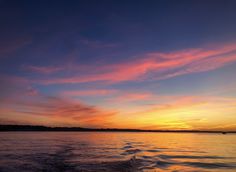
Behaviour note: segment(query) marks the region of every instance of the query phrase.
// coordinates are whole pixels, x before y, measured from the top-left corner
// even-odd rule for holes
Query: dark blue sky
[[[235,37],[236,24],[235,20],[236,16],[235,10],[236,2],[227,0],[222,1],[188,1],[130,1],[73,1],[41,1],[1,1],[0,19],[1,25],[0,31],[1,45],[5,48],[13,47],[28,41],[28,44],[16,54],[5,54],[2,56],[15,56],[17,65],[20,63],[33,63],[37,65],[44,63],[55,63],[55,59],[60,60],[70,53],[78,53],[82,61],[89,62],[103,58],[111,62],[122,60],[144,53],[152,51],[169,51],[196,47],[213,42],[234,41]],[[105,46],[109,44],[115,44],[109,49],[99,49],[91,51],[81,40],[87,41],[93,43],[100,42]],[[9,62],[13,62],[5,59],[4,62]]]

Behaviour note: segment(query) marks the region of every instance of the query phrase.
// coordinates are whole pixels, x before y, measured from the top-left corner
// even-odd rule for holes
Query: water
[[[71,172],[75,171],[82,172],[118,172],[145,171],[149,172],[156,171],[160,172],[163,171],[187,171],[196,172],[200,171],[229,172],[236,171],[236,134],[226,134],[228,135],[216,134],[184,133],[153,133],[105,132],[2,132],[0,135],[0,172],[7,172],[15,171],[24,172],[32,171],[41,172],[39,171],[49,172],[66,171]]]

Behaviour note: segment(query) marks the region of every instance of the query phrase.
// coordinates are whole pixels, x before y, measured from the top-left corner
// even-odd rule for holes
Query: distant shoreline
[[[22,131],[26,132],[31,131],[54,132],[167,132],[186,133],[224,133],[222,134],[229,133],[236,133],[236,131],[220,131],[202,130],[151,130],[133,129],[125,129],[107,128],[90,128],[72,127],[51,127],[41,126],[23,125],[0,125],[0,132]]]

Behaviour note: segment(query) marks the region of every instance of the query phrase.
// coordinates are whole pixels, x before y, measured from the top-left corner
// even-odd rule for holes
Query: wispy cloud
[[[118,113],[114,110],[107,110],[91,105],[90,105],[67,98],[56,96],[48,96],[41,93],[33,87],[29,85],[29,82],[27,82],[22,79],[17,78],[8,76],[7,78],[1,78],[6,84],[5,86],[1,86],[1,88],[5,93],[1,95],[0,104],[0,121],[17,121],[20,123],[26,121],[34,123],[36,121],[43,125],[48,125],[48,122],[53,125],[71,125],[89,127],[107,127],[106,125],[111,122],[113,117]]]
[[[199,96],[181,95],[177,96],[173,95],[169,95],[155,96],[148,92],[120,92],[117,89],[113,94],[113,90],[88,90],[84,92],[79,92],[69,91],[65,92],[66,97],[60,96],[50,96],[42,94],[36,89],[32,87],[28,81],[22,78],[14,77],[2,77],[1,81],[7,85],[1,85],[1,89],[4,90],[5,94],[1,93],[0,104],[0,123],[7,123],[11,122],[21,124],[33,124],[50,125],[71,126],[94,127],[107,127],[132,128],[157,129],[219,129],[221,124],[225,127],[221,128],[222,129],[232,130],[236,128],[232,122],[235,118],[236,102],[234,97],[204,96]],[[153,104],[144,107],[142,106],[131,111],[122,110],[122,115],[120,109],[113,110],[83,103],[69,98],[76,94],[81,96],[85,95],[87,96],[112,94],[114,98],[114,101],[120,102],[135,101],[144,101],[152,99]]]
[[[36,66],[30,65],[28,66],[23,66],[24,69],[29,71],[43,74],[49,74],[58,72],[64,69],[64,67],[54,66]]]
[[[60,93],[61,95],[66,96],[72,97],[79,96],[100,96],[109,95],[117,92],[117,90],[113,89],[93,89],[91,90],[74,90],[64,91]]]
[[[182,75],[213,70],[219,68],[236,61],[236,44],[229,44],[227,45],[217,46],[211,47],[192,49],[188,49],[180,51],[168,53],[153,52],[151,53],[145,54],[139,58],[131,61],[127,61],[123,63],[115,64],[106,64],[102,66],[97,66],[91,65],[87,70],[91,68],[90,72],[82,71],[69,77],[57,77],[46,79],[38,79],[33,82],[44,84],[56,84],[75,83],[96,82],[117,83],[127,81],[137,81],[149,79],[157,80],[170,78]]]
[[[155,97],[154,95],[148,92],[132,91],[128,91],[113,89],[89,89],[87,90],[66,90],[59,93],[61,96],[68,97],[91,97],[104,96],[108,96],[106,100],[110,102],[122,103],[125,102],[133,102],[138,101],[149,100]]]
[[[143,101],[152,99],[154,97],[151,93],[145,92],[129,92],[125,91],[120,93],[118,94],[120,95],[116,95],[112,97],[114,98],[110,98],[109,101],[111,101],[119,103],[130,102]]]
[[[152,129],[195,129],[206,130],[213,129],[211,130],[219,129],[219,125],[225,124],[225,126],[228,124],[232,124],[233,119],[235,118],[235,98],[229,97],[221,97],[211,96],[213,97],[205,96],[179,96],[178,98],[170,96],[168,101],[148,107],[146,110],[139,110],[136,112],[131,112],[126,120],[127,123],[135,123],[139,128]],[[221,127],[223,129],[234,130],[233,126],[228,127]]]
[[[17,38],[12,38],[4,39],[0,40],[0,58],[4,58],[5,57],[10,53],[12,53],[19,49],[23,48],[25,46],[30,44],[31,42],[32,44],[32,39],[29,37],[15,37]]]

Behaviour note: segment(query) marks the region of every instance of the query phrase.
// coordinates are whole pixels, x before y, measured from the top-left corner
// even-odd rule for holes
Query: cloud
[[[67,125],[72,125],[84,127],[105,127],[106,123],[112,120],[112,118],[118,113],[115,111],[101,109],[95,106],[87,105],[83,103],[74,101],[68,100],[58,97],[39,96],[35,99],[20,99],[2,102],[2,106],[5,106],[5,111],[3,111],[3,108],[0,108],[1,117],[10,120],[15,120],[13,119],[9,119],[3,114],[14,114],[14,118],[17,117],[19,122],[26,119],[27,116],[33,119],[32,122],[36,122],[38,118],[44,118],[49,122],[54,125],[60,125],[58,124]]]
[[[1,92],[0,105],[0,121],[17,121],[22,124],[27,121],[27,124],[31,124],[52,125],[70,125],[88,127],[106,127],[107,123],[111,123],[112,119],[117,113],[117,111],[111,110],[107,110],[91,105],[90,105],[67,98],[56,96],[49,96],[39,92],[38,90],[32,87],[28,81],[22,78],[6,76],[0,78],[6,86],[1,85],[1,89],[4,90],[4,94]]]
[[[31,86],[29,80],[23,77],[12,76],[6,75],[0,75],[0,91],[1,89],[0,96],[0,100],[7,99],[8,97],[15,96],[17,97],[22,94],[29,95],[35,94],[37,91],[36,89]]]
[[[62,68],[64,67],[52,66],[36,66],[31,65],[27,66],[23,66],[24,69],[32,72],[43,74],[49,74],[58,72],[64,69]]]
[[[5,57],[9,54],[14,52],[19,49],[23,48],[25,46],[30,44],[31,42],[32,44],[32,39],[29,37],[15,37],[11,38],[5,39],[0,40],[0,58],[4,58]]]
[[[236,123],[232,122],[230,124],[226,124],[222,125],[222,124],[214,126],[216,127],[211,127],[211,130],[214,130],[223,131],[221,130],[225,131],[223,130],[228,131],[235,131],[236,127]]]
[[[94,89],[92,90],[74,90],[64,91],[61,93],[60,94],[64,96],[74,97],[77,96],[103,96],[112,94],[117,92],[117,90],[111,89]]]
[[[69,84],[78,83],[95,82],[116,83],[130,81],[157,80],[166,79],[182,75],[213,70],[224,66],[231,63],[236,62],[236,44],[228,44],[228,45],[208,47],[203,48],[189,49],[169,53],[165,53],[155,52],[145,54],[136,59],[116,64],[106,64],[102,66],[98,66],[92,65],[86,68],[78,73],[68,77],[54,77],[47,79],[40,79],[34,80],[35,83],[46,84]]]
[[[153,99],[155,96],[148,92],[133,92],[125,91],[114,89],[94,89],[90,90],[71,90],[63,91],[59,94],[66,97],[86,97],[109,96],[106,100],[110,102],[122,103],[125,102],[131,102],[147,100]]]
[[[235,121],[235,113],[236,107],[235,98],[231,97],[203,96],[179,96],[178,98],[173,95],[172,99],[170,95],[169,99],[164,102],[154,105],[150,106],[143,110],[138,110],[134,112],[127,114],[126,122],[130,125],[135,124],[138,128],[153,129],[184,129],[207,130],[218,130],[220,125],[224,126],[223,129],[228,130],[235,130],[234,125],[228,127],[228,124],[232,124],[232,121]]]
[[[31,86],[29,86],[28,85],[27,90],[28,95],[33,96],[37,96],[39,93],[39,91]]]
[[[142,93],[142,92],[137,93],[139,92],[134,93],[136,92],[122,92],[118,95],[117,95],[110,99],[108,100],[111,101],[121,103],[126,102],[130,102],[143,101],[152,99],[154,97],[151,93],[145,92]]]
[[[92,127],[103,127],[134,128],[157,129],[208,129],[217,130],[222,123],[223,129],[230,130],[235,130],[235,125],[231,121],[235,121],[236,101],[234,97],[200,96],[178,95],[180,96],[167,95],[155,96],[147,92],[140,93],[130,92],[122,92],[116,89],[114,93],[111,93],[107,90],[87,90],[87,92],[78,92],[78,95],[86,95],[111,94],[118,97],[114,101],[122,102],[133,101],[145,101],[151,99],[153,103],[148,106],[139,106],[131,111],[127,111],[127,109],[123,108],[119,110],[113,110],[110,108],[101,108],[97,106],[87,104],[76,100],[70,99],[70,95],[74,95],[74,92],[67,92],[68,97],[54,96],[49,96],[42,93],[30,85],[29,81],[23,78],[6,76],[0,78],[5,85],[1,85],[1,89],[4,89],[4,95],[2,92],[0,99],[0,122],[2,123],[27,124],[57,126],[69,126]]]

